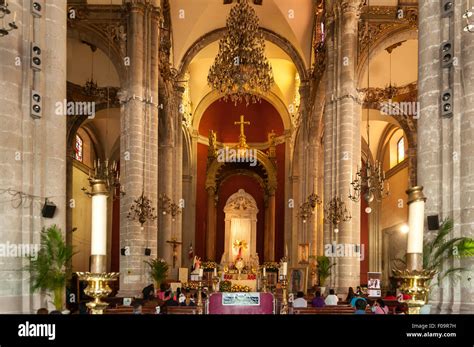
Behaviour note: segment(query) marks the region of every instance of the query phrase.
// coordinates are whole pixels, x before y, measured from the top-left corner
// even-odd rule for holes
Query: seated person
[[[297,297],[293,302],[293,307],[296,308],[306,308],[307,306],[307,301],[304,297],[304,293],[300,291],[298,292],[297,293]]]
[[[361,298],[359,298],[355,303],[355,305],[356,311],[353,313],[358,314],[366,314],[366,313],[365,309],[367,305],[366,301]]]
[[[142,291],[142,296],[144,300],[151,300],[155,298],[154,289],[154,285],[152,284],[148,285],[150,286],[145,287]]]
[[[394,292],[392,291],[387,291],[387,293],[385,297],[384,296],[384,300],[389,301],[393,301],[397,300],[397,298]]]
[[[187,292],[185,298],[183,298],[183,301],[180,297],[180,306],[196,306],[196,305],[189,292]]]
[[[134,302],[133,307],[133,314],[142,314],[142,305],[138,302]]]
[[[372,312],[375,314],[387,314],[389,313],[389,309],[382,299],[378,298],[374,301],[374,303],[372,307]]]
[[[161,300],[164,300],[165,294],[166,290],[167,292],[167,287],[166,283],[161,283],[160,286],[160,288],[158,292],[157,293],[157,298]]]
[[[172,292],[169,290],[168,289],[165,293],[164,297],[165,305],[168,306],[177,306],[180,304],[175,300],[173,299]]]
[[[364,305],[367,305],[367,301],[364,297],[356,295],[357,296],[354,296],[350,303],[350,304],[352,307],[356,307],[356,303],[360,300],[364,302]]]
[[[321,292],[320,291],[316,291],[315,297],[313,298],[312,303],[312,307],[323,307],[326,305],[325,302],[324,298],[321,296]]]
[[[335,293],[334,289],[330,289],[329,294],[326,298],[325,301],[325,305],[329,305],[334,306],[332,305],[337,305],[339,299],[335,294]]]
[[[37,310],[37,314],[46,314],[46,316],[49,312],[47,308],[40,308]]]

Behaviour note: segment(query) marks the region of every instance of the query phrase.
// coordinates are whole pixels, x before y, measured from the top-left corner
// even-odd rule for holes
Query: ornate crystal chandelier
[[[348,221],[352,218],[345,204],[339,196],[334,196],[326,205],[324,211],[325,213],[324,222],[328,224],[332,224],[334,227],[334,232],[337,233],[338,231],[338,227],[339,223]]]
[[[259,20],[254,10],[247,0],[237,0],[237,4],[232,8],[226,24],[227,30],[219,44],[219,51],[211,68],[208,75],[208,83],[210,87],[223,95],[225,100],[229,99],[236,104],[244,99],[247,105],[251,102],[255,103],[260,100],[260,95],[269,92],[274,82],[272,69],[265,55],[265,42],[262,33],[259,28]]]
[[[134,200],[134,202],[131,206],[127,216],[128,219],[133,221],[137,219],[140,224],[142,229],[144,224],[147,220],[153,221],[158,217],[155,213],[155,209],[152,205],[152,201],[145,196],[143,190],[141,196]]]

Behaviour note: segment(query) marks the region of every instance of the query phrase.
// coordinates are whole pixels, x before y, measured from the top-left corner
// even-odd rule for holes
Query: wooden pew
[[[355,310],[354,308],[349,305],[336,305],[332,306],[326,306],[319,308],[315,307],[299,308],[292,308],[292,313],[295,314],[341,314],[343,315],[354,314]]]
[[[114,308],[108,308],[104,310],[104,314],[134,314],[134,308],[131,306],[118,306]],[[156,311],[155,307],[152,307],[142,306],[141,310],[141,314],[156,314]]]
[[[171,315],[193,315],[198,314],[198,310],[197,306],[168,306],[164,308],[165,313]]]

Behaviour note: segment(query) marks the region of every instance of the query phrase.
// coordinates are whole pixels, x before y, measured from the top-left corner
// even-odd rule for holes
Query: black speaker
[[[42,61],[42,50],[39,44],[33,42],[32,44],[31,42],[31,66],[34,70],[39,71],[41,71]]]
[[[145,256],[150,256],[151,254],[151,249],[149,248],[145,248]]]
[[[450,40],[442,43],[440,49],[440,56],[441,64],[443,68],[451,67],[453,63],[454,59],[454,55],[453,42]]]
[[[41,93],[33,90],[31,92],[31,105],[30,114],[33,119],[40,119],[42,116],[42,98]]]
[[[43,9],[44,8],[43,3],[44,0],[31,0],[31,11],[33,15],[33,16],[38,18],[42,17]]]
[[[428,226],[428,230],[432,231],[433,230],[438,230],[439,228],[439,216],[437,215],[430,215],[432,216],[427,216]]]
[[[441,116],[447,118],[449,118],[453,116],[453,94],[451,89],[447,89],[441,92]]]
[[[441,3],[441,17],[448,17],[452,15],[454,11],[454,0],[441,0],[440,5]]]
[[[42,209],[42,216],[45,218],[53,218],[55,213],[56,207],[56,206],[53,202],[46,200],[44,205]]]

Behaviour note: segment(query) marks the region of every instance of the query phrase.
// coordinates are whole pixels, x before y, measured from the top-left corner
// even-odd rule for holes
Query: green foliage
[[[155,258],[157,259],[153,259],[150,261],[145,261],[145,263],[149,265],[150,269],[150,274],[153,279],[158,285],[165,281],[166,280],[169,267],[165,260],[163,259]]]
[[[455,237],[448,239],[448,236],[453,232],[453,221],[450,219],[445,219],[442,223],[434,238],[430,241],[425,240],[423,248],[423,268],[429,270],[434,270],[437,274],[437,284],[441,283],[446,276],[457,274],[465,270],[465,268],[459,267],[453,268],[455,267],[446,266],[446,261],[456,258],[474,257],[474,240],[466,237]]]
[[[47,229],[43,228],[41,234],[40,249],[36,258],[30,258],[30,264],[28,269],[31,273],[31,286],[33,291],[48,291],[52,293],[54,305],[57,310],[61,310],[63,305],[63,296],[67,280],[67,265],[74,255],[72,246],[66,244],[63,238],[61,230],[54,224]]]
[[[226,281],[221,281],[219,285],[219,291],[222,292],[230,292],[232,289],[232,283],[228,280],[224,280]]]
[[[318,256],[317,259],[317,270],[319,281],[320,286],[324,286],[325,283],[328,277],[330,277],[331,273],[331,269],[335,264],[336,263],[331,263],[330,259],[326,256]]]

